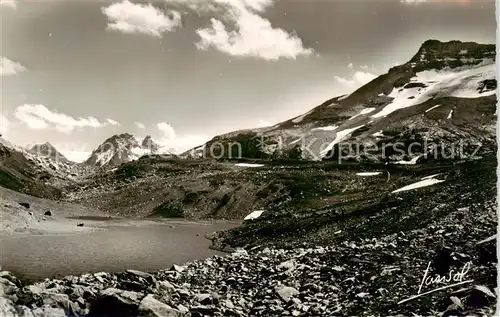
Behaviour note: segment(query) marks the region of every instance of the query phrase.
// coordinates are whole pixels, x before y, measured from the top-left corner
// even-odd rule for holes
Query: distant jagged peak
[[[86,161],[87,165],[103,167],[114,167],[124,163],[139,159],[142,156],[146,155],[157,154],[160,148],[160,146],[152,140],[152,136],[148,135],[142,140],[129,133],[123,133],[114,135],[108,138],[93,151],[91,156]]]
[[[151,136],[149,135],[147,135],[143,140],[141,144],[141,147],[150,151],[150,152],[155,153],[159,150],[160,146],[155,142],[153,140]]]

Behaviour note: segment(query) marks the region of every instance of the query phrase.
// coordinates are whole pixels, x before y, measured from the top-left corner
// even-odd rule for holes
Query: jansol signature
[[[429,294],[437,291],[468,283],[473,282],[473,280],[465,280],[467,274],[471,267],[472,263],[468,262],[459,270],[450,270],[448,274],[443,276],[436,274],[433,276],[429,276],[429,271],[431,264],[431,260],[428,264],[423,277],[420,285],[417,294],[399,302],[398,304]],[[445,286],[439,287],[426,292],[422,293],[422,289],[424,285],[427,286],[436,285],[438,284],[445,284]],[[448,283],[455,282],[452,284]]]

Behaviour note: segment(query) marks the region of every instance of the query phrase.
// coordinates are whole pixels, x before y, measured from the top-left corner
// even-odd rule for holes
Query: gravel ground
[[[94,227],[84,226],[80,227],[78,224],[85,222],[75,217],[87,217],[104,218],[108,217],[105,213],[75,204],[39,198],[31,196],[0,187],[0,235],[23,234],[46,234],[75,233],[88,232],[97,229]]]

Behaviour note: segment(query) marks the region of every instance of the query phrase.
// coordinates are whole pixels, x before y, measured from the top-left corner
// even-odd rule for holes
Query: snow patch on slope
[[[263,164],[244,163],[238,163],[236,164],[235,165],[235,166],[242,167],[262,167],[265,165]]]
[[[359,116],[367,114],[372,112],[376,110],[376,108],[367,108],[363,109],[359,114],[353,116],[349,119],[347,120],[351,120]]]
[[[335,125],[331,125],[333,126],[329,126],[313,128],[311,131],[333,131],[337,129],[339,127]]]
[[[254,211],[246,216],[244,219],[245,220],[252,220],[256,219],[260,217],[264,211],[265,210],[256,210],[258,211]]]
[[[453,110],[451,110],[447,118],[447,119],[451,119],[453,114]]]
[[[343,100],[350,96],[350,94],[346,94],[341,96],[336,100],[338,101]]]
[[[379,175],[383,172],[359,172],[361,173],[356,173],[357,176],[374,176]]]
[[[443,182],[444,182],[444,180],[440,180],[430,177],[431,178],[426,178],[421,180],[421,181],[408,185],[392,192],[392,193],[396,193],[415,189],[429,186]]]
[[[409,161],[405,161],[403,160],[395,162],[394,164],[409,165],[415,165],[420,157],[421,156],[416,156],[418,157],[415,157]]]
[[[426,110],[425,113],[426,113],[436,108],[442,106],[440,105],[436,105]]]
[[[325,149],[320,152],[320,156],[323,157],[331,150],[332,150],[335,145],[344,139],[348,136],[353,132],[358,129],[364,126],[365,125],[361,125],[353,128],[343,130],[337,133],[335,140],[328,145]]]

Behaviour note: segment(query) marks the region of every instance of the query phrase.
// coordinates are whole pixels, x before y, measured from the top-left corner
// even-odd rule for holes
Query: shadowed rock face
[[[461,140],[469,144],[489,144],[482,148],[490,151],[495,138],[496,110],[496,81],[494,77],[495,45],[487,45],[461,41],[442,42],[435,40],[430,40],[423,43],[416,55],[405,64],[391,68],[387,73],[380,76],[347,96],[336,97],[329,100],[301,116],[286,121],[271,127],[238,131],[218,136],[206,143],[204,156],[215,158],[299,158],[313,160],[336,157],[331,151],[323,151],[329,144],[341,143],[353,146],[394,142],[408,143],[408,138],[437,140],[447,135],[447,142],[457,142]],[[367,159],[373,162],[387,161],[398,161],[408,156],[408,149],[398,156],[387,157],[377,152],[364,156],[354,155],[353,159],[358,161]],[[393,106],[394,110],[386,111]]]
[[[487,59],[495,60],[496,54],[496,49],[494,44],[480,44],[472,42],[463,42],[459,41],[441,42],[437,40],[427,40],[421,47],[417,53],[409,62],[410,64],[416,72],[428,69],[442,69],[446,67],[452,68],[470,65],[476,65]]]
[[[160,148],[158,144],[153,141],[150,135],[149,135],[145,137],[141,144],[142,147],[148,149],[153,153],[154,153],[158,152],[159,148]]]

